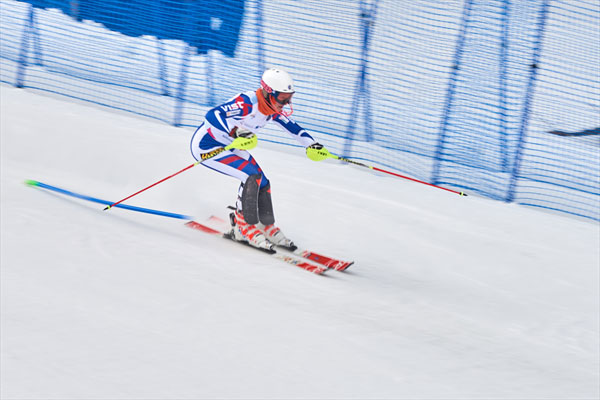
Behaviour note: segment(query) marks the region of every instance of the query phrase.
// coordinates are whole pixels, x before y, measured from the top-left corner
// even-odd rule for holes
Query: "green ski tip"
[[[24,184],[31,186],[38,186],[40,182],[33,180],[25,180]]]

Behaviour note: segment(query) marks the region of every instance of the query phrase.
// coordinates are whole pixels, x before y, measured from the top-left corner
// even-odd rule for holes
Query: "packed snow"
[[[188,146],[192,131],[136,116],[38,92],[1,85],[1,397],[5,399],[379,399],[584,399],[600,397],[599,302],[600,231],[598,222],[473,196],[461,197],[442,190],[335,161],[313,162],[300,149],[260,141],[253,153],[271,181],[277,224],[300,246],[335,257],[356,261],[348,271],[318,276],[254,250],[184,227],[183,221],[118,209],[104,211],[101,205],[26,186],[23,180],[32,179],[87,195],[116,201],[193,163]],[[239,182],[199,165],[129,200],[127,204],[190,215],[200,222],[214,214],[225,219]],[[306,118],[296,109],[299,124]]]

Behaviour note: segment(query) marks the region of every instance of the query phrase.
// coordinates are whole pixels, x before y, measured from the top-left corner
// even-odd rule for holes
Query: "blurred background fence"
[[[11,85],[43,90],[159,119],[175,126],[197,127],[207,110],[241,91],[256,89],[263,69],[278,65],[290,71],[298,86],[294,99],[295,119],[335,153],[388,167],[415,178],[496,199],[547,208],[600,220],[600,4],[597,0],[457,0],[453,1],[407,0],[230,0],[210,1],[174,0],[0,0],[0,80]],[[277,128],[267,128],[260,139],[293,146],[298,145]]]

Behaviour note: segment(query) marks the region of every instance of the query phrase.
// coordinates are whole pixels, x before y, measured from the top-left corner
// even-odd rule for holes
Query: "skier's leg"
[[[272,225],[275,221],[271,197],[271,189],[270,184],[268,184],[261,188],[258,193],[258,215],[260,222],[264,225]]]
[[[229,152],[223,156],[208,160],[201,164],[209,168],[230,176],[235,177],[241,181],[238,193],[238,198],[236,204],[236,210],[232,217],[233,233],[237,240],[244,240],[249,242],[253,246],[270,250],[273,246],[256,226],[259,221],[258,212],[258,199],[261,188],[270,185],[268,180],[254,159],[248,152],[236,150]]]
[[[269,241],[278,246],[284,247],[291,250],[295,250],[297,248],[292,241],[285,236],[281,230],[281,229],[274,225],[275,221],[271,197],[271,190],[270,183],[259,190],[258,197],[258,215],[260,222],[257,226],[261,229]]]

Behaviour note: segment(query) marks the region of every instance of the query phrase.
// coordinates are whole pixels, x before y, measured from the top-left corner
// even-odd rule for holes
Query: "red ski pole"
[[[216,156],[224,151],[232,149],[236,149],[249,150],[255,147],[257,143],[257,138],[254,134],[251,138],[240,137],[236,138],[232,143],[227,146],[216,149],[208,153],[202,154],[202,158],[198,161],[171,175],[156,182],[151,185],[144,188],[135,193],[128,196],[104,208],[105,211],[110,209],[116,205],[141,193],[183,172],[207,160]]]
[[[388,174],[405,179],[415,182],[438,188],[444,190],[457,194],[461,196],[467,196],[466,193],[453,190],[449,189],[416,179],[389,171],[384,170],[376,167],[365,164],[349,159],[332,154],[328,152],[330,158],[336,159],[345,162],[360,166]]]

